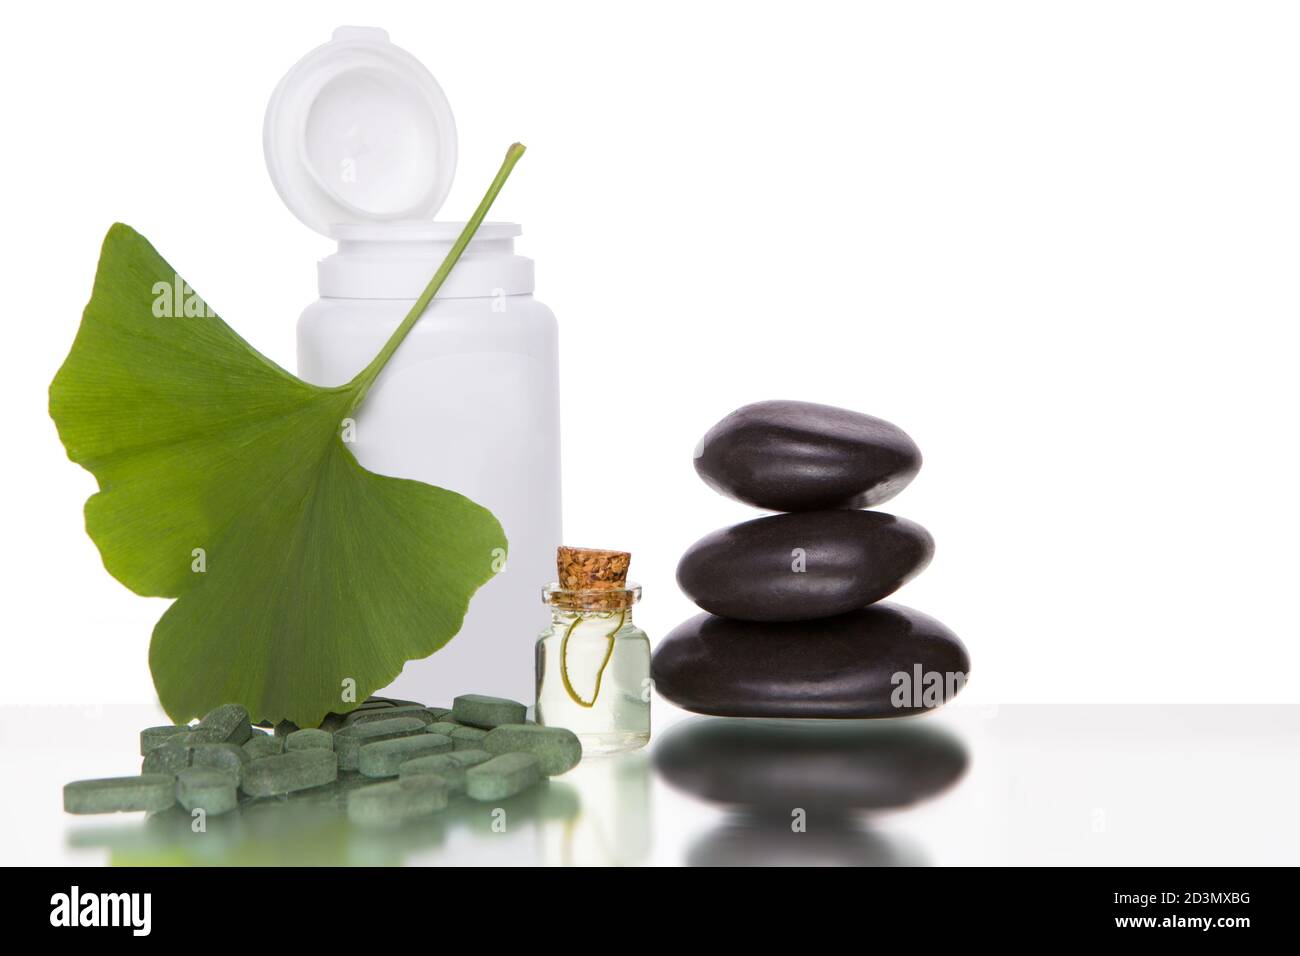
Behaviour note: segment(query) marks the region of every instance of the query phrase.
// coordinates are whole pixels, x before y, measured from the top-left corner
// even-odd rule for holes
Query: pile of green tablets
[[[301,729],[286,721],[271,729],[251,726],[247,709],[234,703],[218,707],[196,724],[152,727],[140,731],[141,773],[135,776],[77,781],[63,787],[64,810],[76,814],[165,810],[178,803],[187,810],[224,815],[247,801],[302,795],[336,796],[349,819],[361,825],[393,825],[438,812],[459,795],[485,802],[509,798],[575,766],[583,756],[579,740],[570,730],[528,723],[523,703],[480,695],[457,697],[450,709],[373,696],[348,714],[329,714],[320,727]]]

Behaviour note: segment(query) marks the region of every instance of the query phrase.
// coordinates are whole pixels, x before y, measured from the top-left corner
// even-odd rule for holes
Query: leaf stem
[[[620,612],[617,622],[607,635],[608,644],[602,661],[596,673],[594,689],[590,701],[584,700],[572,685],[567,666],[567,653],[569,640],[578,624],[585,619],[579,613],[566,630],[561,642],[560,651],[560,666],[562,682],[569,697],[578,705],[585,708],[593,708],[600,692],[603,675],[611,659],[615,646],[616,636],[623,626],[627,611]]]
[[[401,323],[376,356],[347,386],[355,391],[349,409],[356,409],[364,399],[379,374],[428,307],[477,231],[517,162],[526,150],[519,142],[510,147],[500,168],[480,203],[468,221],[440,266]]]

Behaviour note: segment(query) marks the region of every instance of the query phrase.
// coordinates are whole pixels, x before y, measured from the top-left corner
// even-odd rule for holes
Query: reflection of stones
[[[654,752],[657,771],[672,785],[711,802],[758,807],[816,807],[847,810],[879,810],[903,807],[937,794],[961,777],[967,765],[967,754],[961,743],[951,734],[922,722],[738,720],[734,719],[693,719],[676,726],[661,739]]]
[[[770,863],[776,865],[911,865],[920,861],[917,854],[900,850],[889,837],[863,828],[861,815],[908,807],[942,793],[962,777],[968,764],[967,750],[955,735],[926,721],[849,721],[839,722],[697,718],[676,726],[661,738],[654,752],[656,770],[670,785],[709,802],[737,808],[740,812],[694,847],[688,861],[716,865]],[[807,819],[804,833],[795,826],[798,811]]]
[[[349,773],[334,784],[286,796],[247,800],[234,812],[206,819],[206,831],[194,833],[190,814],[177,806],[134,823],[80,827],[69,832],[68,845],[74,848],[107,848],[113,865],[400,865],[418,853],[438,850],[453,832],[464,829],[474,836],[493,834],[494,810],[505,810],[508,829],[513,832],[544,821],[575,818],[581,803],[574,788],[555,780],[511,799],[494,803],[477,803],[461,797],[439,814],[388,829],[362,828],[349,824],[345,815],[346,795],[351,789],[375,782]]]
[[[793,832],[789,817],[769,817],[758,815],[739,814],[703,837],[689,849],[686,860],[688,866],[720,866],[819,867],[842,866],[887,867],[925,865],[920,854],[874,831],[854,826],[852,822],[840,817],[814,819],[807,832]]]

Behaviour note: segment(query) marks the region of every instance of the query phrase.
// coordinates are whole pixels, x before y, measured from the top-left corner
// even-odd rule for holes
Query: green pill
[[[154,749],[170,738],[188,732],[191,728],[187,725],[163,725],[144,729],[140,731],[140,756],[147,755],[150,750]]]
[[[402,763],[413,758],[445,753],[453,750],[453,742],[449,737],[433,734],[421,733],[415,735],[367,743],[360,747],[358,761],[359,770],[364,776],[373,778],[396,776]]]
[[[333,750],[334,744],[334,739],[331,733],[318,729],[308,729],[293,731],[284,738],[284,751],[309,750]]]
[[[277,736],[286,737],[300,729],[298,725],[286,719],[279,722],[273,727],[273,733]]]
[[[570,730],[558,727],[549,727],[533,724],[500,725],[489,732],[483,740],[483,749],[494,754],[505,754],[519,752],[530,753],[537,757],[543,774],[550,776],[564,773],[578,764],[582,757],[582,746],[577,736]]]
[[[347,814],[350,821],[361,826],[396,826],[411,820],[432,815],[445,808],[449,798],[447,786],[437,776],[423,775],[374,784],[351,791],[347,796]]]
[[[254,734],[241,746],[250,759],[258,759],[283,753],[285,737],[266,734]]]
[[[250,758],[244,747],[231,743],[200,743],[191,748],[191,768],[220,771],[229,775],[237,786],[241,782],[243,768]]]
[[[218,741],[241,744],[249,739],[251,732],[251,725],[247,709],[239,704],[225,704],[216,708],[203,717],[196,729],[215,734]]]
[[[466,785],[465,778],[467,768],[487,761],[494,756],[484,751],[464,750],[409,759],[399,766],[399,775],[403,778],[422,775],[433,775],[442,779],[451,794],[464,793]]]
[[[84,780],[67,783],[63,789],[63,805],[66,812],[74,814],[88,814],[137,811],[157,812],[173,806],[175,801],[175,778],[169,774],[143,774],[136,776]]]
[[[363,744],[404,737],[423,732],[426,725],[424,721],[413,717],[398,717],[385,720],[380,720],[352,725],[344,728],[335,735],[334,745],[338,758],[339,769],[350,770],[359,770],[359,750]]]
[[[457,726],[450,734],[455,750],[484,750],[482,743],[488,732],[475,727]]]
[[[224,742],[224,731],[217,727],[196,725],[189,728],[187,732],[177,736],[177,740],[192,744],[208,742]]]
[[[242,789],[248,796],[259,797],[286,794],[334,782],[339,774],[334,752],[322,750],[300,750],[251,760],[244,766]]]
[[[176,778],[176,800],[187,810],[201,809],[213,816],[226,813],[236,808],[238,804],[237,786],[233,778],[224,770],[191,767],[182,771]]]
[[[190,735],[184,734],[169,739],[160,745],[150,750],[144,757],[142,764],[142,774],[165,774],[174,775],[191,765],[192,745],[185,740]]]
[[[471,694],[456,697],[453,702],[452,715],[454,720],[460,723],[488,729],[504,724],[522,724],[526,718],[526,705],[508,699]]]
[[[462,725],[446,721],[439,721],[428,725],[425,729],[426,733],[439,734],[450,737],[452,733]]]
[[[352,711],[344,720],[344,726],[353,726],[358,724],[401,717],[414,717],[427,724],[435,723],[435,716],[420,704]]]
[[[538,759],[530,753],[510,753],[501,755],[467,769],[466,774],[466,793],[473,799],[481,801],[501,800],[519,793],[535,785],[543,778]]]
[[[420,702],[409,700],[376,696],[370,696],[362,705],[362,707],[378,707],[423,706]]]
[[[461,766],[466,768],[483,763],[491,759],[495,755],[482,750],[461,750],[445,755],[451,760]]]
[[[369,697],[348,713],[354,713],[362,711],[390,708],[397,705],[392,701],[386,698],[374,697]]]

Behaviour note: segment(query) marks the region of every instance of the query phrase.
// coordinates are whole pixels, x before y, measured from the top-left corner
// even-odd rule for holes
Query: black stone
[[[677,582],[684,593],[705,610],[717,615],[748,621],[797,621],[832,616],[867,606],[891,594],[929,564],[935,546],[931,537],[920,525],[891,515],[867,511],[833,510],[776,515],[752,520],[712,533],[690,547],[677,566]]]
[[[778,511],[796,511],[874,506],[893,497],[913,479],[921,467],[921,453],[908,434],[884,420],[844,409],[813,403],[780,400],[760,402],[742,407],[721,420],[705,435],[696,452],[695,467],[702,479],[718,492],[758,507]]]
[[[653,750],[656,770],[667,783],[695,797],[718,804],[747,808],[755,818],[770,814],[788,824],[790,808],[798,807],[824,814],[902,809],[922,802],[947,790],[964,775],[969,762],[966,748],[956,736],[930,722],[737,720],[725,718],[695,718],[673,726]]]
[[[719,716],[774,717],[870,718],[903,716],[939,707],[960,690],[969,674],[970,660],[962,642],[940,622],[902,605],[883,603],[830,618],[799,622],[743,622],[704,613],[691,618],[670,632],[655,651],[651,667],[655,688],[666,699],[687,710]]]

